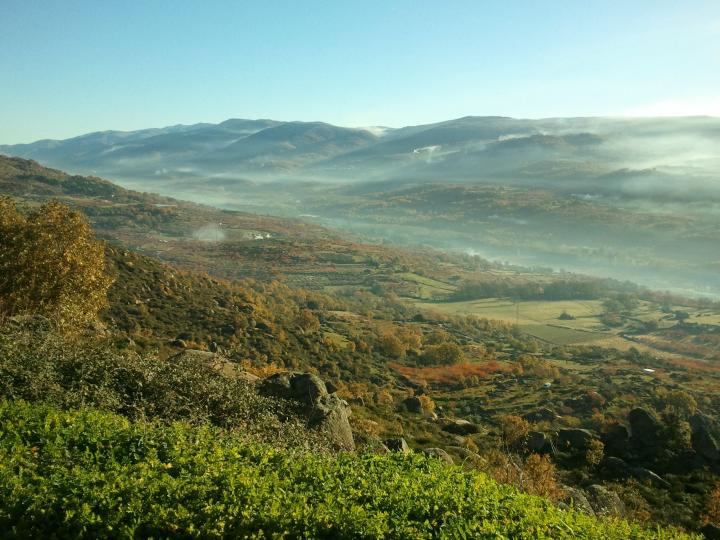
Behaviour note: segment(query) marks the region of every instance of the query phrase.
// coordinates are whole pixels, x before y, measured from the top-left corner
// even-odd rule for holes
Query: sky
[[[559,116],[615,116],[720,115],[720,1],[610,0],[498,0],[265,0],[259,1],[187,0],[1,0],[0,5],[0,144],[28,142],[44,138],[65,138],[98,130],[127,130],[239,118],[270,118],[280,120],[320,120],[344,126],[411,126],[470,115],[498,115],[531,118]]]

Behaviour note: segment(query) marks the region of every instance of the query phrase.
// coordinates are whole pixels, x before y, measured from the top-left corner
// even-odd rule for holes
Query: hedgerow
[[[0,528],[6,538],[148,538],[180,537],[185,538],[494,538],[498,539],[587,538],[617,539],[690,538],[674,530],[645,528],[619,520],[602,520],[555,508],[549,501],[520,493],[481,474],[466,471],[420,455],[324,455],[275,449],[269,446],[244,442],[218,428],[177,423],[169,425],[143,422],[92,409],[63,411],[49,405],[4,401],[0,403]]]

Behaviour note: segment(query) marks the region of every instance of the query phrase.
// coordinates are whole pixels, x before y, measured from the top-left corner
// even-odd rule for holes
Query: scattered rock
[[[693,471],[700,470],[706,467],[707,461],[693,450],[690,449],[675,456],[667,470],[668,473],[677,474],[687,474]]]
[[[654,472],[648,469],[640,467],[634,467],[628,471],[636,478],[643,481],[652,483],[653,485],[665,488],[670,488],[670,483],[664,479]]]
[[[524,414],[522,418],[527,421],[533,423],[544,421],[552,421],[557,419],[558,415],[552,410],[548,408],[544,408],[534,411]]]
[[[627,472],[628,467],[627,463],[623,460],[619,458],[610,456],[605,458],[602,463],[602,466],[605,471],[614,476],[624,476]]]
[[[456,419],[451,421],[442,427],[443,430],[447,432],[459,435],[467,435],[471,434],[478,433],[479,429],[478,426],[466,420],[460,419]]]
[[[531,431],[528,435],[527,439],[526,444],[528,451],[536,453],[542,453],[550,451],[550,442],[548,438],[545,433],[537,431]]]
[[[348,417],[349,411],[347,403],[335,394],[328,394],[320,398],[315,405],[309,417],[309,425],[320,430],[327,435],[329,440],[337,447],[344,450],[351,451],[355,449],[353,436]]]
[[[710,523],[706,523],[700,530],[706,540],[720,540],[720,527]]]
[[[320,397],[328,394],[327,389],[323,381],[316,375],[307,373],[293,372],[280,372],[272,375],[264,379],[261,384],[260,390],[263,394],[286,399],[293,399],[307,405],[314,405]]]
[[[170,357],[168,361],[173,363],[192,362],[198,363],[204,365],[213,369],[226,377],[245,381],[252,384],[256,384],[260,379],[256,376],[243,370],[235,363],[217,353],[192,349],[187,349]]]
[[[430,456],[433,456],[442,461],[449,464],[454,464],[453,458],[444,450],[440,448],[428,448],[423,450],[424,453]]]
[[[720,450],[715,439],[707,428],[701,425],[698,429],[693,429],[691,437],[692,447],[696,452],[697,454],[710,461],[716,461],[720,460]]]
[[[407,398],[402,402],[408,412],[415,413],[422,413],[423,409],[422,405],[422,401],[416,396],[412,396]]]
[[[564,498],[562,500],[563,503],[577,511],[586,515],[594,516],[595,512],[586,495],[582,490],[568,486],[561,486],[561,488],[565,494]]]
[[[586,429],[574,428],[564,428],[558,431],[558,449],[566,451],[585,451],[589,448],[591,441],[596,437],[593,433]]]
[[[607,430],[602,435],[602,441],[605,446],[605,453],[611,455],[626,455],[628,450],[628,444],[630,437],[630,433],[627,427],[621,424],[616,424],[608,426]]]
[[[467,448],[460,446],[451,446],[447,448],[459,457],[462,461],[466,461],[473,465],[479,465],[483,463],[483,458],[478,454],[472,451]]]
[[[400,437],[385,440],[385,445],[391,452],[408,453],[412,451],[404,438]]]
[[[662,426],[661,422],[652,414],[648,410],[641,408],[634,408],[628,415],[628,419],[633,440],[636,444],[646,446],[653,446],[657,444],[661,432]]]
[[[600,485],[596,484],[588,487],[585,491],[588,499],[596,515],[601,516],[607,516],[624,517],[626,514],[626,509],[624,504],[616,493]]]
[[[261,381],[259,385],[259,390],[261,394],[295,401],[302,405],[308,418],[309,426],[326,434],[335,447],[346,450],[354,450],[355,446],[351,429],[348,418],[348,408],[347,403],[335,394],[328,393],[326,385],[317,375],[297,372],[282,372],[270,376]]]

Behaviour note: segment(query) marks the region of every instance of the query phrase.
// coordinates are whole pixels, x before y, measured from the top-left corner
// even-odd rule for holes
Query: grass
[[[495,298],[460,302],[416,303],[417,307],[455,315],[472,315],[519,325],[524,332],[552,344],[563,345],[586,343],[609,337],[613,335],[602,331],[603,326],[599,319],[602,309],[602,301],[524,301],[516,303],[510,300]],[[573,320],[559,320],[558,318],[565,311],[576,318]]]
[[[546,500],[519,493],[488,478],[419,454],[363,455],[346,454],[334,457],[275,450],[267,446],[244,443],[215,429],[178,424],[163,426],[141,422],[132,423],[122,417],[94,410],[62,411],[43,405],[29,405],[22,402],[1,402],[0,409],[0,523],[5,538],[134,538],[138,537],[227,538],[403,538],[513,538],[520,539],[553,538],[617,539],[692,538],[673,529],[649,528],[619,520],[599,519],[559,509]]]

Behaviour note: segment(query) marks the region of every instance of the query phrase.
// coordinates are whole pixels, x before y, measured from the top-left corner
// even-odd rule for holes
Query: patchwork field
[[[415,303],[418,307],[447,314],[470,315],[517,324],[524,332],[549,343],[561,345],[590,342],[611,337],[613,333],[608,331],[598,318],[602,312],[602,301],[532,301],[516,302],[506,299],[483,299],[473,301],[433,303],[421,302]],[[562,321],[559,317],[565,312],[575,318]]]

